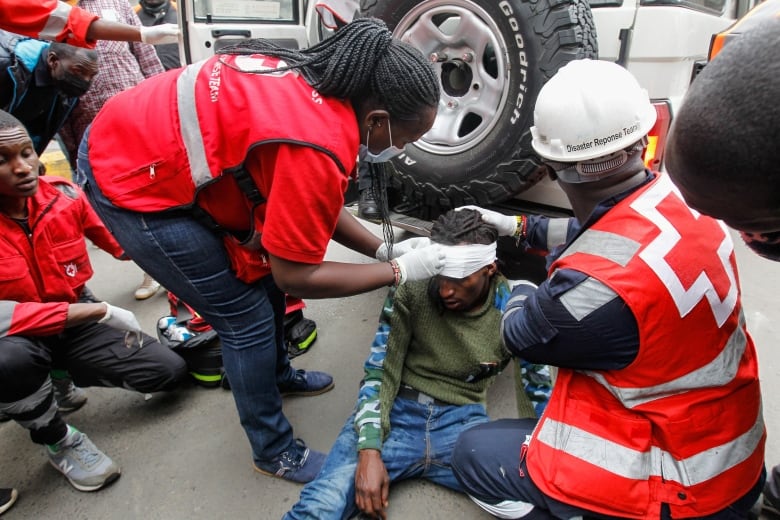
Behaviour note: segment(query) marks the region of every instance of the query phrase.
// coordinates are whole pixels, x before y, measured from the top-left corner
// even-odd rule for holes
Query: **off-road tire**
[[[442,84],[442,95],[435,128],[415,144],[407,145],[405,153],[392,161],[392,185],[402,193],[405,206],[400,211],[430,220],[450,208],[466,204],[486,205],[506,200],[534,185],[541,177],[538,158],[532,150],[530,130],[533,120],[533,107],[540,88],[562,66],[572,60],[597,57],[596,33],[588,0],[401,0],[361,0],[361,15],[383,19],[396,36],[412,44],[428,56],[436,52],[447,54],[447,60],[433,63]],[[444,37],[437,29],[450,29],[458,38]],[[505,48],[506,52],[493,53],[490,48]],[[463,61],[471,50],[471,61]]]

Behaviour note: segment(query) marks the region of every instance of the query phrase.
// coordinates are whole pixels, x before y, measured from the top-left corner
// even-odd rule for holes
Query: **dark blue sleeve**
[[[558,247],[569,241],[570,238],[579,230],[579,226],[574,218],[554,218],[537,215],[527,215],[527,225],[524,245],[528,248],[544,251],[552,252]]]
[[[637,324],[632,312],[620,297],[600,282],[580,272],[571,270],[559,270],[536,289],[531,285],[516,285],[501,322],[502,334],[506,346],[514,354],[531,362],[578,369],[609,370],[624,368],[634,360],[638,352],[639,337]]]

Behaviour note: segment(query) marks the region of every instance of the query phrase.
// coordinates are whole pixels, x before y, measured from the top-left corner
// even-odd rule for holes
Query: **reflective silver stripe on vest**
[[[560,301],[573,317],[578,321],[580,321],[617,297],[616,293],[601,282],[591,277],[585,280],[559,297]]]
[[[747,340],[744,330],[745,315],[740,311],[739,325],[729,338],[725,346],[718,356],[709,363],[678,378],[658,385],[640,388],[631,388],[611,386],[601,373],[590,371],[580,371],[594,379],[603,386],[627,408],[631,409],[651,401],[687,391],[704,388],[724,386],[731,382],[736,375],[747,345]]]
[[[589,229],[577,238],[563,253],[560,257],[561,259],[578,252],[589,254],[605,258],[618,264],[624,268],[640,248],[640,243],[636,241],[614,233]]]
[[[688,486],[698,485],[711,479],[749,458],[755,450],[763,435],[764,423],[760,409],[756,421],[750,430],[729,442],[703,451],[685,459],[676,459],[668,452],[657,447],[651,447],[649,451],[643,452],[626,447],[591,433],[555,420],[545,419],[536,439],[569,455],[624,478],[638,480],[646,480],[653,476],[657,476]]]
[[[547,237],[547,249],[551,250],[556,247],[562,245],[566,242],[568,226],[570,221],[570,218],[548,218]]]
[[[185,68],[177,80],[177,102],[180,121],[181,135],[186,151],[194,185],[197,187],[208,182],[213,179],[209,168],[196,108],[195,87],[198,75],[206,61],[201,61]]]
[[[12,322],[13,312],[18,302],[6,300],[0,300],[0,337],[4,337],[7,336],[10,330]]]
[[[57,36],[61,33],[66,26],[71,10],[71,6],[62,1],[59,1],[56,8],[50,12],[48,19],[43,29],[38,36],[39,39],[50,40],[55,40]]]

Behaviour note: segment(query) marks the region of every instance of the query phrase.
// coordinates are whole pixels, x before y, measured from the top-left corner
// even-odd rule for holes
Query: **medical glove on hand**
[[[142,42],[151,45],[174,44],[179,42],[180,35],[180,31],[177,24],[168,23],[154,26],[144,26],[140,27],[141,39]]]
[[[517,231],[518,220],[515,216],[507,215],[494,211],[471,205],[456,207],[456,211],[463,209],[471,209],[480,212],[482,216],[482,221],[496,228],[500,236],[514,236]]]
[[[105,315],[97,323],[102,323],[117,329],[133,332],[140,334],[141,332],[141,326],[133,312],[104,302],[107,308]]]
[[[375,255],[376,259],[383,262],[388,261],[392,258],[397,258],[409,252],[419,248],[425,247],[431,244],[430,239],[426,237],[417,237],[402,241],[393,245],[392,252],[392,256],[388,256],[388,248],[385,242],[382,243],[377,250]]]
[[[396,264],[400,272],[399,275],[398,285],[402,284],[408,281],[414,281],[426,279],[435,276],[443,270],[445,261],[445,255],[441,246],[437,244],[432,244],[425,247],[415,249],[393,260]]]

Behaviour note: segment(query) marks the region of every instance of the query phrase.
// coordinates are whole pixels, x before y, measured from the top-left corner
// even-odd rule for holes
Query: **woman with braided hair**
[[[282,395],[317,395],[333,388],[331,375],[291,368],[283,340],[284,292],[302,298],[342,297],[432,276],[443,267],[443,251],[421,239],[386,245],[343,208],[344,194],[361,146],[371,155],[386,156],[418,138],[432,126],[439,96],[437,80],[424,55],[393,37],[382,21],[362,18],[343,28],[334,37],[306,50],[285,50],[263,40],[251,41],[204,61],[151,78],[107,101],[82,141],[77,166],[87,177],[86,191],[93,206],[131,258],[168,289],[187,302],[217,331],[222,342],[224,364],[257,471],[300,483],[312,480],[325,458],[295,437],[282,409]],[[351,264],[323,261],[330,239],[382,262]]]

